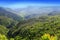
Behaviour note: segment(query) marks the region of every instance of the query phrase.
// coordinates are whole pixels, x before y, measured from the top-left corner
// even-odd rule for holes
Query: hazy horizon
[[[58,0],[0,0],[0,7],[4,7],[16,9],[14,8],[22,8],[30,6],[60,6],[60,1]]]

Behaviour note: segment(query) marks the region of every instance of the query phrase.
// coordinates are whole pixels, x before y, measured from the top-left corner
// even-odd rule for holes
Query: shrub
[[[43,40],[57,40],[57,36],[52,36],[49,34],[45,34],[40,38]]]

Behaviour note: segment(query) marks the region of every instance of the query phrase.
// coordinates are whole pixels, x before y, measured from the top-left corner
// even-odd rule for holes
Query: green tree
[[[0,34],[0,40],[8,40],[6,36],[4,35]]]
[[[14,38],[10,38],[10,40],[14,40]]]

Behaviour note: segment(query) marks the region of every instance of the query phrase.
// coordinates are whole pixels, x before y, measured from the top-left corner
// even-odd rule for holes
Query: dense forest
[[[52,16],[42,16],[37,18],[33,18],[26,20],[20,21],[18,22],[17,20],[17,22],[9,18],[6,18],[2,16],[0,18],[1,22],[0,20],[0,40],[60,40],[60,15],[56,15]]]
[[[26,16],[27,17],[22,17],[18,15],[8,11],[2,8],[0,8],[0,40],[60,40],[60,13],[55,11],[52,12],[47,14],[40,15],[38,14],[39,15],[35,14]]]

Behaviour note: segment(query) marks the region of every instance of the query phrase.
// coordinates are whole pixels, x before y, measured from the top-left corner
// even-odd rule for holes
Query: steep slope
[[[9,10],[5,8],[1,7],[0,8],[0,16],[4,16],[10,18],[14,19],[13,20],[19,21],[23,18],[22,17],[18,15],[13,12],[10,12],[13,10]]]

